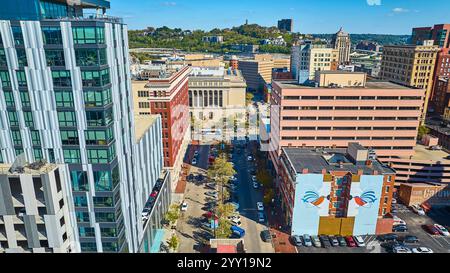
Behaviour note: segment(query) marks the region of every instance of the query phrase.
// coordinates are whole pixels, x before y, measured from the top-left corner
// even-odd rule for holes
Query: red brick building
[[[161,115],[162,121],[164,160],[165,167],[173,170],[173,181],[177,181],[181,168],[189,140],[189,131],[190,125],[188,91],[188,76],[190,72],[190,67],[186,66],[178,69],[161,71],[160,78],[151,78],[146,86],[149,90],[149,97],[151,113]]]
[[[438,77],[435,81],[434,86],[434,90],[432,100],[433,109],[434,109],[436,115],[444,115],[445,109],[450,106],[449,104],[450,100],[450,92],[449,77]]]

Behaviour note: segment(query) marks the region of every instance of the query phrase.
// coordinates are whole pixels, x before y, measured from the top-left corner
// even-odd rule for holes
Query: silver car
[[[303,236],[303,243],[305,247],[312,247],[313,245],[312,240],[310,235],[306,234],[304,235]]]

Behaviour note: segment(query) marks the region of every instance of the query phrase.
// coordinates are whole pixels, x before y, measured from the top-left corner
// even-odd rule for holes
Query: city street
[[[177,225],[177,230],[180,240],[180,245],[179,252],[184,253],[198,253],[202,251],[203,243],[209,242],[210,233],[200,227],[201,216],[206,212],[205,203],[210,199],[204,194],[211,190],[205,187],[207,181],[206,177],[208,164],[209,145],[202,145],[200,146],[190,146],[186,158],[186,163],[192,163],[194,151],[197,149],[199,153],[196,165],[191,167],[191,173],[197,177],[200,173],[206,178],[202,181],[188,181],[186,186],[185,199],[189,206],[187,211],[182,213]],[[267,226],[258,223],[256,203],[261,202],[263,198],[263,194],[261,189],[254,189],[251,181],[251,174],[249,173],[252,163],[247,161],[247,154],[244,149],[234,149],[233,160],[237,172],[238,184],[238,188],[235,194],[231,196],[236,200],[236,195],[239,205],[239,212],[241,216],[242,227],[246,232],[244,239],[245,247],[248,253],[272,253],[274,252],[271,242],[267,243],[263,242],[260,235]]]

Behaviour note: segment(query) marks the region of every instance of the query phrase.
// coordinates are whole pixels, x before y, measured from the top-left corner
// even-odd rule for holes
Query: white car
[[[231,221],[235,221],[233,220],[240,221],[241,221],[241,217],[238,215],[232,215],[234,216],[230,216],[229,219]]]
[[[192,165],[196,165],[197,164],[197,160],[194,158],[192,161]]]
[[[148,220],[150,212],[150,209],[146,208],[144,208],[141,214],[142,218],[143,221]]]
[[[258,211],[264,211],[264,206],[262,202],[257,202],[257,207]]]
[[[425,211],[418,205],[414,205],[410,207],[412,208],[411,209],[416,213],[421,216],[424,216],[425,215]]]
[[[247,161],[253,161],[253,157],[252,156],[248,156],[247,159]]]
[[[435,224],[434,227],[438,230],[441,235],[446,236],[450,236],[450,234],[448,230],[443,226],[438,224]]]
[[[194,152],[194,157],[197,157],[199,154],[199,152],[197,151]]]
[[[188,204],[185,202],[183,202],[181,206],[181,211],[187,211],[188,207]]]
[[[234,217],[231,221],[232,225],[240,227],[242,225],[241,221],[235,218]]]
[[[412,253],[412,251],[408,248],[404,246],[396,246],[398,247],[394,247],[393,250],[394,253]]]
[[[253,175],[252,177],[252,181],[255,182],[257,181],[257,177]]]
[[[413,248],[412,251],[414,253],[434,253],[433,250],[430,249],[425,247],[420,247],[416,248]]]
[[[257,182],[253,182],[253,187],[254,189],[258,189],[259,188],[259,184]]]
[[[366,245],[363,238],[360,236],[354,236],[354,239],[358,247],[365,247]]]
[[[393,226],[402,225],[406,226],[407,224],[405,221],[396,216],[394,216],[394,221]]]

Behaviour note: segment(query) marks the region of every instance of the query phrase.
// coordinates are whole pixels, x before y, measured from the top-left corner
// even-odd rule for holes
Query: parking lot
[[[415,236],[419,239],[419,243],[409,244],[411,243],[405,245],[410,248],[425,247],[430,249],[435,253],[450,253],[450,237],[446,237],[441,235],[432,235],[423,229],[423,225],[432,225],[437,223],[448,227],[448,223],[450,220],[450,212],[445,209],[433,209],[427,216],[419,216],[403,205],[396,205],[397,209],[396,215],[407,223],[408,231],[403,233],[395,233],[400,237],[407,235],[411,235]],[[388,253],[389,249],[386,248],[386,244],[378,241],[376,235],[372,235],[368,236],[362,236],[366,245],[366,247],[357,248],[359,247],[332,247],[326,248],[306,247],[302,246],[297,248],[298,253]]]

